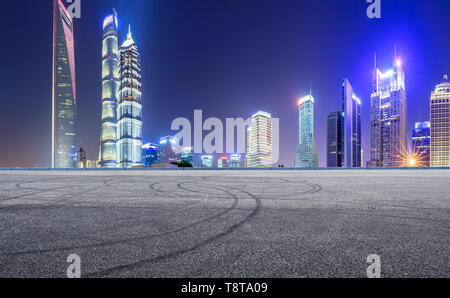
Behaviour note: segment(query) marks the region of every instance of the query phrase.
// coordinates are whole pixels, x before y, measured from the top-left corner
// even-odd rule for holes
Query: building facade
[[[226,156],[220,156],[218,160],[218,168],[229,168],[230,164],[229,158]]]
[[[424,167],[430,167],[430,157],[431,149],[430,151],[431,141],[431,137],[430,122],[417,122],[413,130],[412,137],[412,154],[417,166]]]
[[[327,167],[334,168],[343,167],[343,139],[342,135],[343,129],[342,130],[343,122],[343,112],[340,110],[329,114],[327,118]]]
[[[436,87],[436,89],[432,93],[430,102],[431,108],[431,167],[450,167],[450,84],[447,76],[444,76],[444,81]]]
[[[117,113],[118,117],[117,126],[117,158],[118,166],[122,168],[129,168],[142,166],[142,123],[141,80],[141,73],[140,58],[137,46],[132,37],[131,29],[130,29],[126,40],[122,45],[120,50],[119,69],[120,80],[119,87],[119,99]]]
[[[150,168],[154,165],[159,163],[159,154],[160,146],[156,144],[150,143],[149,143],[142,146],[143,154],[142,152],[143,159],[143,163],[146,168]]]
[[[230,159],[230,164],[231,168],[241,168],[241,155],[239,154],[231,154]]]
[[[202,168],[212,168],[213,166],[213,157],[210,155],[204,155],[204,157],[203,155],[201,159],[202,161]]]
[[[102,168],[113,168],[117,167],[117,152],[116,148],[117,138],[117,111],[119,80],[119,50],[117,13],[113,9],[113,13],[105,18],[103,24],[102,62],[102,117],[101,140],[99,154],[99,160]]]
[[[361,104],[361,100],[356,96],[350,83],[346,78],[342,82],[342,92],[341,96],[342,110],[342,126],[339,128],[343,131],[340,134],[340,142],[342,143],[340,147],[342,158],[342,167],[351,168],[360,168],[361,166],[362,133],[361,118],[362,109]]]
[[[273,158],[272,153],[272,119],[271,114],[267,113],[268,112],[259,111],[252,117],[252,121],[251,128],[247,131],[249,134],[248,138],[247,159],[247,167],[252,168],[263,168],[272,167]]]
[[[183,147],[181,151],[181,161],[184,161],[190,163],[193,167],[194,165],[194,151],[193,147]]]
[[[53,57],[52,90],[52,159],[51,157],[52,168],[77,168],[77,134],[76,95],[75,62],[73,21],[61,0],[53,0]]]
[[[177,152],[177,148],[176,147],[177,143],[173,136],[165,136],[160,139],[159,160],[160,163],[165,163],[169,164],[172,162],[179,162],[180,160],[180,156],[175,152]]]
[[[299,118],[299,144],[296,151],[295,156],[295,164],[294,162],[296,168],[313,168],[318,167],[318,155],[314,139],[314,98],[311,94],[298,100]]]
[[[376,66],[373,72],[373,85],[371,97],[371,161],[369,165],[375,167],[399,167],[404,165],[404,157],[407,150],[407,95],[405,87],[405,75],[400,61],[395,59],[393,69],[382,73]]]

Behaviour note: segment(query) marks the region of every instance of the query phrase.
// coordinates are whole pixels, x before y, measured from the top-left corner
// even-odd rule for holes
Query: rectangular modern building
[[[270,113],[259,111],[252,118],[251,129],[248,130],[249,136],[249,140],[247,156],[247,163],[249,168],[261,168],[272,167],[273,158],[272,153],[272,118]]]
[[[343,129],[342,130],[343,122],[343,112],[340,110],[329,114],[327,118],[327,167],[336,168],[343,166],[343,139],[342,135]]]
[[[296,151],[294,163],[296,168],[314,168],[318,167],[318,155],[315,143],[314,136],[314,98],[311,94],[298,100],[299,122],[299,144]]]
[[[412,134],[412,152],[415,164],[421,167],[430,167],[430,153],[431,137],[430,122],[419,122],[415,124],[415,127]]]
[[[406,164],[404,158],[407,149],[407,96],[405,88],[405,75],[399,60],[396,60],[392,69],[382,73],[376,66],[373,72],[373,88],[371,96],[371,159],[370,166],[379,167],[400,167]]]
[[[342,156],[342,167],[351,168],[361,168],[361,150],[362,148],[361,143],[362,137],[361,114],[361,100],[356,95],[350,83],[346,78],[342,82],[342,92],[341,96],[342,110],[342,125],[340,128],[342,131],[339,136],[342,143],[340,147]]]
[[[77,164],[77,137],[76,94],[75,63],[73,21],[61,0],[54,0],[53,5],[53,64],[52,99],[52,168],[76,168]]]
[[[431,167],[450,167],[450,84],[447,76],[444,76],[444,81],[436,87],[435,91],[432,92],[431,99]]]

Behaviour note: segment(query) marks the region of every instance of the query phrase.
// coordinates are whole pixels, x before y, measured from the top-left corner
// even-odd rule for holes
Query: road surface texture
[[[74,253],[81,257],[82,277],[166,277],[189,278],[197,277],[240,278],[367,277],[367,256],[377,254],[381,257],[382,277],[450,277],[450,170],[395,170],[287,171],[115,171],[63,172],[40,171],[18,172],[0,171],[0,277],[66,277],[67,257]]]

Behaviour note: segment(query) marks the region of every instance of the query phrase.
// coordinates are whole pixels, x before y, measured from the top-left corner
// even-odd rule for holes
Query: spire
[[[134,41],[133,39],[131,29],[131,25],[129,25],[129,30],[127,34],[127,40],[123,43],[122,47],[128,47],[136,43]]]
[[[375,51],[374,56],[374,68],[376,71],[377,67],[377,54]]]
[[[312,80],[310,80],[310,96],[312,96]]]

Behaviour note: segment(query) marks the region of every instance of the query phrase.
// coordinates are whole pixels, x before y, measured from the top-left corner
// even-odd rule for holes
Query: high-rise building
[[[343,166],[343,140],[342,136],[343,128],[342,130],[343,122],[343,111],[339,110],[328,115],[327,120],[327,167],[337,168]]]
[[[175,152],[177,152],[177,143],[173,136],[165,136],[160,139],[159,160],[160,163],[165,163],[169,164],[172,162],[178,162],[180,159],[179,155]],[[187,150],[185,153],[187,154]]]
[[[249,127],[247,127],[246,141],[245,160],[245,167],[248,168],[250,164],[250,154],[251,130],[251,126]]]
[[[183,147],[181,151],[181,161],[184,161],[190,163],[193,167],[194,165],[194,151],[192,147]]]
[[[430,122],[419,122],[415,124],[412,136],[412,152],[414,160],[417,166],[426,167],[430,167],[430,149],[431,139]]]
[[[105,18],[103,24],[102,64],[102,118],[101,141],[99,153],[99,160],[102,168],[113,168],[117,167],[117,153],[116,149],[117,135],[117,109],[119,81],[119,53],[117,12],[113,9],[113,13]]]
[[[218,168],[228,168],[230,164],[229,159],[228,157],[224,155],[225,156],[220,156],[218,160]]]
[[[273,158],[272,153],[272,118],[270,113],[259,111],[252,118],[251,129],[247,131],[250,133],[249,142],[247,154],[248,161],[248,167],[253,168],[261,168],[272,167]]]
[[[153,164],[158,164],[159,162],[159,152],[160,146],[156,144],[150,143],[149,143],[142,146],[143,154],[142,152],[144,166],[147,168],[151,168]]]
[[[210,155],[206,155],[202,156],[202,167],[205,168],[212,168],[213,166],[213,157]]]
[[[405,88],[405,75],[400,61],[395,56],[393,68],[385,72],[381,72],[376,66],[373,72],[373,88],[371,96],[371,159],[370,166],[379,167],[399,167],[404,165],[404,157],[407,150],[407,94]]]
[[[340,147],[342,156],[342,167],[353,168],[361,168],[361,139],[362,135],[361,118],[361,100],[356,96],[350,83],[346,78],[342,82],[342,108],[342,114],[343,120],[342,125],[340,128],[342,131],[340,135],[340,139],[342,143]]]
[[[118,167],[125,168],[138,167],[142,165],[142,113],[141,94],[141,73],[140,58],[137,46],[132,38],[131,27],[127,36],[127,40],[123,43],[120,50],[119,69],[120,80],[119,87],[118,120],[117,125],[118,129],[117,154]]]
[[[314,98],[311,94],[298,100],[299,118],[299,144],[295,156],[295,168],[313,168],[318,167],[318,156],[314,139]]]
[[[53,21],[53,46],[52,113],[52,168],[76,168],[77,164],[77,138],[76,91],[75,68],[74,38],[73,35],[73,21],[61,0],[54,0]]]
[[[432,92],[431,99],[431,167],[450,167],[450,84],[447,76],[444,76],[444,80],[441,84],[437,85],[435,91]]]
[[[241,166],[241,155],[239,154],[232,154],[230,157],[231,168],[240,168]]]

